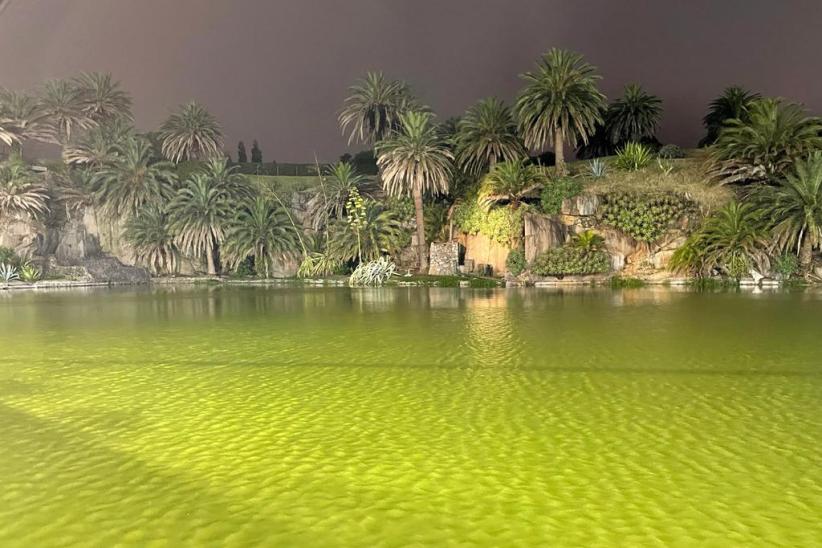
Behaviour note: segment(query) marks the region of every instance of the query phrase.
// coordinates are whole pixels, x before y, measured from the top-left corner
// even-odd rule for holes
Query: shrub
[[[786,280],[789,279],[799,272],[800,268],[799,258],[795,255],[790,253],[786,253],[773,259],[772,268],[774,273],[778,274],[781,278]]]
[[[541,208],[544,213],[549,214],[560,214],[563,200],[577,196],[582,192],[583,188],[582,184],[576,179],[567,177],[550,181],[543,189],[541,195]]]
[[[382,285],[392,277],[396,270],[396,266],[390,258],[383,256],[375,260],[365,263],[360,263],[350,277],[349,282],[351,286]]]
[[[503,245],[511,247],[515,244],[522,234],[524,225],[523,214],[527,208],[523,206],[518,208],[500,207],[493,208],[489,211],[482,208],[475,199],[471,199],[456,206],[453,215],[453,220],[456,226],[462,231],[469,234],[482,234],[494,241]]]
[[[610,258],[604,251],[587,249],[574,246],[565,246],[565,247],[550,249],[537,256],[530,267],[535,274],[543,276],[554,276],[595,274],[608,272],[611,266]]]
[[[520,249],[514,249],[516,250],[511,250],[506,260],[506,268],[513,276],[518,276],[526,269],[526,263],[524,251]]]
[[[19,279],[27,283],[32,283],[40,280],[41,276],[41,271],[32,264],[27,262],[19,269]]]
[[[683,217],[691,208],[690,202],[684,198],[671,193],[644,195],[629,193],[604,194],[601,209],[602,222],[608,225],[618,229],[641,242],[652,243],[664,234],[675,222]]]
[[[591,176],[595,178],[601,178],[605,176],[607,171],[607,165],[604,160],[600,158],[596,158],[591,160],[588,165]]]
[[[0,264],[5,264],[17,267],[22,263],[21,258],[16,254],[14,250],[8,247],[0,246]]]
[[[633,289],[645,287],[646,283],[642,280],[637,278],[627,277],[613,276],[610,280],[609,284],[612,289]]]
[[[659,158],[666,159],[678,159],[685,158],[685,153],[683,149],[677,145],[673,144],[666,144],[660,148],[657,154]]]
[[[617,151],[616,166],[620,169],[627,171],[636,171],[645,167],[650,163],[652,156],[652,152],[649,146],[639,143],[633,142],[629,142],[621,149]]]

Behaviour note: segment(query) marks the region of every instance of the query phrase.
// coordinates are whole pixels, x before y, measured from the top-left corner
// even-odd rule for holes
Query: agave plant
[[[160,137],[162,141],[162,154],[171,161],[177,163],[183,160],[204,159],[220,156],[223,145],[223,139],[221,127],[214,116],[203,106],[193,101],[183,105],[165,121],[160,130]]]
[[[348,282],[352,286],[366,286],[373,285],[380,286],[389,280],[396,273],[396,265],[389,257],[383,256],[371,261],[364,263],[360,263],[351,275]]]
[[[48,193],[42,177],[32,171],[22,161],[13,160],[0,163],[0,218],[20,215],[34,217],[44,214],[48,212]]]
[[[0,278],[6,286],[12,281],[18,280],[19,276],[17,267],[3,262],[0,266]]]
[[[24,282],[28,283],[32,283],[36,282],[41,279],[42,275],[41,271],[35,266],[31,263],[27,261],[21,267],[19,273],[19,279]]]
[[[605,161],[600,158],[595,158],[590,161],[588,165],[591,176],[595,178],[601,178],[605,176],[607,172],[607,165]]]
[[[647,166],[650,162],[652,157],[652,153],[649,147],[643,144],[634,142],[630,142],[617,152],[617,157],[615,163],[618,168],[628,171],[637,171]]]

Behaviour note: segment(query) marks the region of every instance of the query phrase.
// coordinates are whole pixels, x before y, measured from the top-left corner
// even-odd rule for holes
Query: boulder
[[[568,198],[562,201],[561,212],[564,215],[579,216],[591,216],[595,215],[599,204],[599,197],[594,194],[589,194],[585,193],[572,198]]]
[[[566,242],[568,235],[568,229],[556,216],[536,215],[525,215],[524,221],[525,243],[525,257],[528,264],[539,254],[549,249],[560,247]]]

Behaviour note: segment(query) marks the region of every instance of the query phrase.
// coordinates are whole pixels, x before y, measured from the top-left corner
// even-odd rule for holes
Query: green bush
[[[564,199],[572,198],[580,194],[583,189],[581,182],[573,178],[566,177],[558,179],[552,180],[543,188],[541,195],[541,208],[544,213],[549,214],[560,214],[562,203]]]
[[[786,253],[773,259],[772,267],[774,272],[779,275],[784,279],[789,279],[799,272],[800,268],[800,264],[797,256],[790,253]]]
[[[675,222],[683,217],[691,208],[690,202],[683,197],[670,193],[642,195],[631,193],[614,193],[604,195],[600,211],[602,222],[619,230],[639,241],[652,243],[662,236]]]
[[[613,276],[610,280],[609,284],[612,289],[633,289],[645,287],[646,283],[642,280],[637,278],[627,277]]]
[[[508,207],[497,207],[490,210],[483,209],[475,199],[470,199],[456,206],[453,216],[454,224],[462,231],[469,234],[482,234],[502,245],[513,246],[520,237],[523,232],[524,221],[522,216],[527,207],[512,208]]]
[[[513,276],[518,276],[526,269],[526,263],[524,251],[520,249],[514,249],[516,250],[511,250],[506,260],[506,268]]]
[[[652,158],[652,153],[651,148],[644,144],[633,142],[629,142],[621,149],[617,151],[617,157],[615,163],[618,168],[627,171],[636,171],[645,167],[649,164]]]
[[[535,258],[531,266],[532,273],[542,276],[554,276],[596,274],[608,272],[611,267],[610,258],[604,251],[587,249],[574,246],[565,246],[565,247],[550,249],[542,253]]]
[[[0,264],[7,264],[15,267],[19,267],[22,263],[21,258],[16,254],[14,250],[8,247],[0,246]]]
[[[683,149],[677,145],[673,144],[668,144],[661,147],[657,154],[659,158],[666,159],[678,159],[685,158],[685,153]]]

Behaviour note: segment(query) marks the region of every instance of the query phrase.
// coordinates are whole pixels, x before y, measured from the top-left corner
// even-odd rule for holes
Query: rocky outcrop
[[[456,242],[448,242],[444,243],[432,243],[430,246],[429,275],[435,275],[444,276],[457,274],[459,262],[459,244]]]
[[[556,216],[552,216],[532,214],[524,216],[524,244],[526,261],[529,263],[540,253],[552,248],[561,247],[567,240],[569,236],[569,231],[567,226]]]

